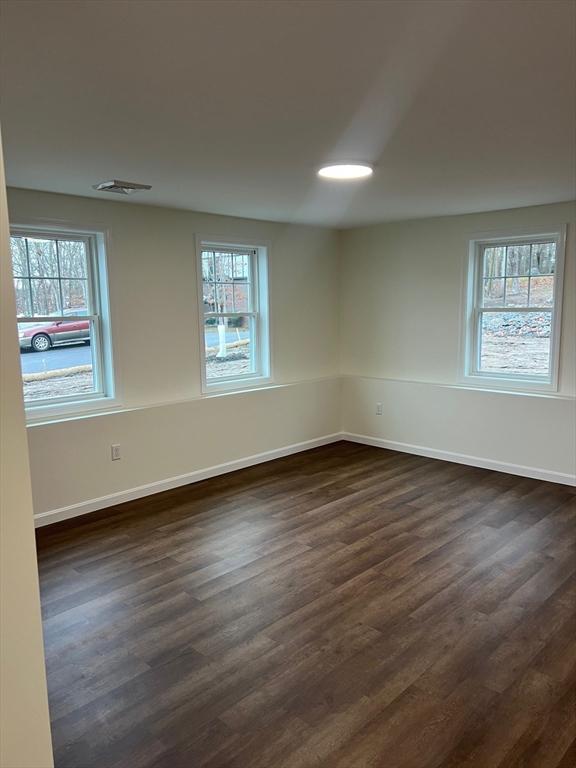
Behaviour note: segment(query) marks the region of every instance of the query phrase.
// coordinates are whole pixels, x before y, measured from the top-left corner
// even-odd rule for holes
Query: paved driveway
[[[83,343],[74,345],[57,347],[42,353],[26,351],[20,352],[22,373],[38,373],[46,371],[62,369],[73,367],[81,365],[91,364],[92,360],[91,355],[91,347]]]

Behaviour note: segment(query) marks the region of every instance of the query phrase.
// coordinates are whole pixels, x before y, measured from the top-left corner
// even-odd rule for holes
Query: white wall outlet
[[[111,460],[113,461],[122,459],[121,458],[121,452],[120,445],[118,444],[114,444],[112,445],[111,446]]]
[[[381,401],[376,404],[376,415],[378,416],[382,416],[383,414],[383,410]]]

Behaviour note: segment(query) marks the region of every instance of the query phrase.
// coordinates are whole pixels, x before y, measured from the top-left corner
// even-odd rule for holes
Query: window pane
[[[10,241],[12,260],[13,273],[15,277],[20,276],[26,276],[29,274],[28,269],[28,263],[25,238],[21,237],[11,237]]]
[[[74,280],[64,279],[62,282],[62,293],[64,304],[64,314],[87,314],[89,308],[88,299],[88,285],[87,280]]]
[[[236,312],[244,312],[251,311],[250,300],[250,289],[248,284],[244,283],[237,283],[233,286],[234,294],[234,307]]]
[[[495,279],[484,279],[483,296],[483,306],[488,307],[499,306],[503,306],[504,298],[504,279],[500,278]]]
[[[554,276],[549,276],[547,277],[532,277],[530,280],[530,306],[552,306],[554,297]]]
[[[20,278],[14,278],[15,297],[16,299],[17,317],[31,316],[30,291],[29,284],[29,280]]]
[[[256,373],[253,356],[254,339],[253,334],[253,324],[250,317],[241,316],[229,318],[207,318],[204,328],[206,359],[206,376],[208,381],[216,380],[226,377],[240,377],[244,375],[250,375]]]
[[[233,285],[229,283],[216,283],[215,286],[216,311],[224,313],[230,312],[234,312],[233,295]]]
[[[547,375],[549,370],[551,327],[551,312],[545,312],[488,312],[482,314],[480,340],[480,372],[504,374]]]
[[[202,254],[202,274],[203,280],[208,282],[215,280],[214,267],[214,257],[213,252],[203,251]]]
[[[203,306],[204,312],[216,312],[215,293],[215,287],[213,283],[206,283],[206,281],[203,285]]]
[[[233,276],[235,281],[238,280],[248,281],[249,277],[249,256],[246,254],[234,254],[234,272]]]
[[[25,400],[29,402],[57,398],[79,396],[95,392],[94,365],[93,356],[94,344],[89,344],[93,336],[90,319],[72,322],[58,321],[51,323],[18,323],[18,330],[23,387]]]
[[[536,276],[553,274],[555,273],[556,243],[547,243],[541,244],[537,243],[532,245],[531,274]]]
[[[84,242],[59,240],[58,243],[58,252],[61,277],[74,278],[87,278],[87,262],[86,247]]]
[[[28,238],[28,250],[31,276],[42,277],[58,277],[58,265],[56,249],[56,244],[54,240],[46,240],[34,238]]]
[[[484,277],[491,278],[505,275],[504,274],[505,260],[505,247],[492,247],[484,249]]]
[[[528,288],[529,278],[525,277],[506,278],[506,283],[505,306],[527,306],[528,302]]]
[[[32,315],[39,316],[47,316],[55,314],[61,314],[60,289],[59,280],[55,279],[37,279],[30,279],[32,294],[33,310]]]
[[[215,272],[216,280],[222,282],[232,282],[233,276],[233,258],[231,253],[215,252],[214,256],[215,262]]]
[[[530,271],[531,245],[513,245],[507,247],[506,266],[506,275],[510,276],[519,275],[528,275]]]

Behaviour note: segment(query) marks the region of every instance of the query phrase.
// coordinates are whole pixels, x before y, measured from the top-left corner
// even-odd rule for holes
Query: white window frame
[[[19,223],[10,225],[10,237],[25,237],[55,240],[77,240],[85,243],[87,255],[87,279],[91,314],[79,316],[62,315],[66,320],[87,319],[91,321],[94,335],[91,343],[93,366],[94,392],[32,401],[24,401],[27,423],[33,423],[62,418],[119,407],[115,383],[110,318],[106,256],[108,235],[106,231],[68,226],[64,223],[60,225]],[[16,317],[17,323],[30,322],[53,322],[58,316],[43,317]]]
[[[204,395],[221,392],[251,389],[272,383],[270,339],[268,267],[269,244],[256,244],[250,241],[210,236],[196,236],[196,270],[198,305],[199,337],[201,381],[201,390]],[[204,313],[204,304],[202,264],[202,251],[217,248],[251,252],[251,273],[253,277],[254,294],[252,311],[246,312]],[[256,372],[232,377],[223,377],[212,381],[208,380],[206,373],[206,353],[204,329],[205,318],[223,316],[231,317],[242,316],[251,316],[254,328],[254,365]]]
[[[463,384],[480,388],[527,392],[558,391],[558,386],[564,263],[566,236],[566,225],[488,233],[473,236],[470,240],[464,283],[464,319],[461,349],[461,380]],[[483,254],[486,247],[517,245],[553,241],[556,245],[556,260],[554,278],[554,294],[552,307],[482,307],[483,265]],[[506,373],[484,372],[479,369],[480,336],[482,314],[486,312],[532,312],[541,310],[551,312],[550,366],[548,376]]]

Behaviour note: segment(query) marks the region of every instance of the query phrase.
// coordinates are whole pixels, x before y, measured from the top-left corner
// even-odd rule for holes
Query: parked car
[[[90,320],[76,319],[71,321],[59,320],[49,323],[44,322],[32,325],[19,326],[18,332],[20,349],[30,349],[37,352],[44,352],[56,345],[78,341],[90,342]],[[75,314],[85,314],[85,310],[81,311],[75,311]]]

